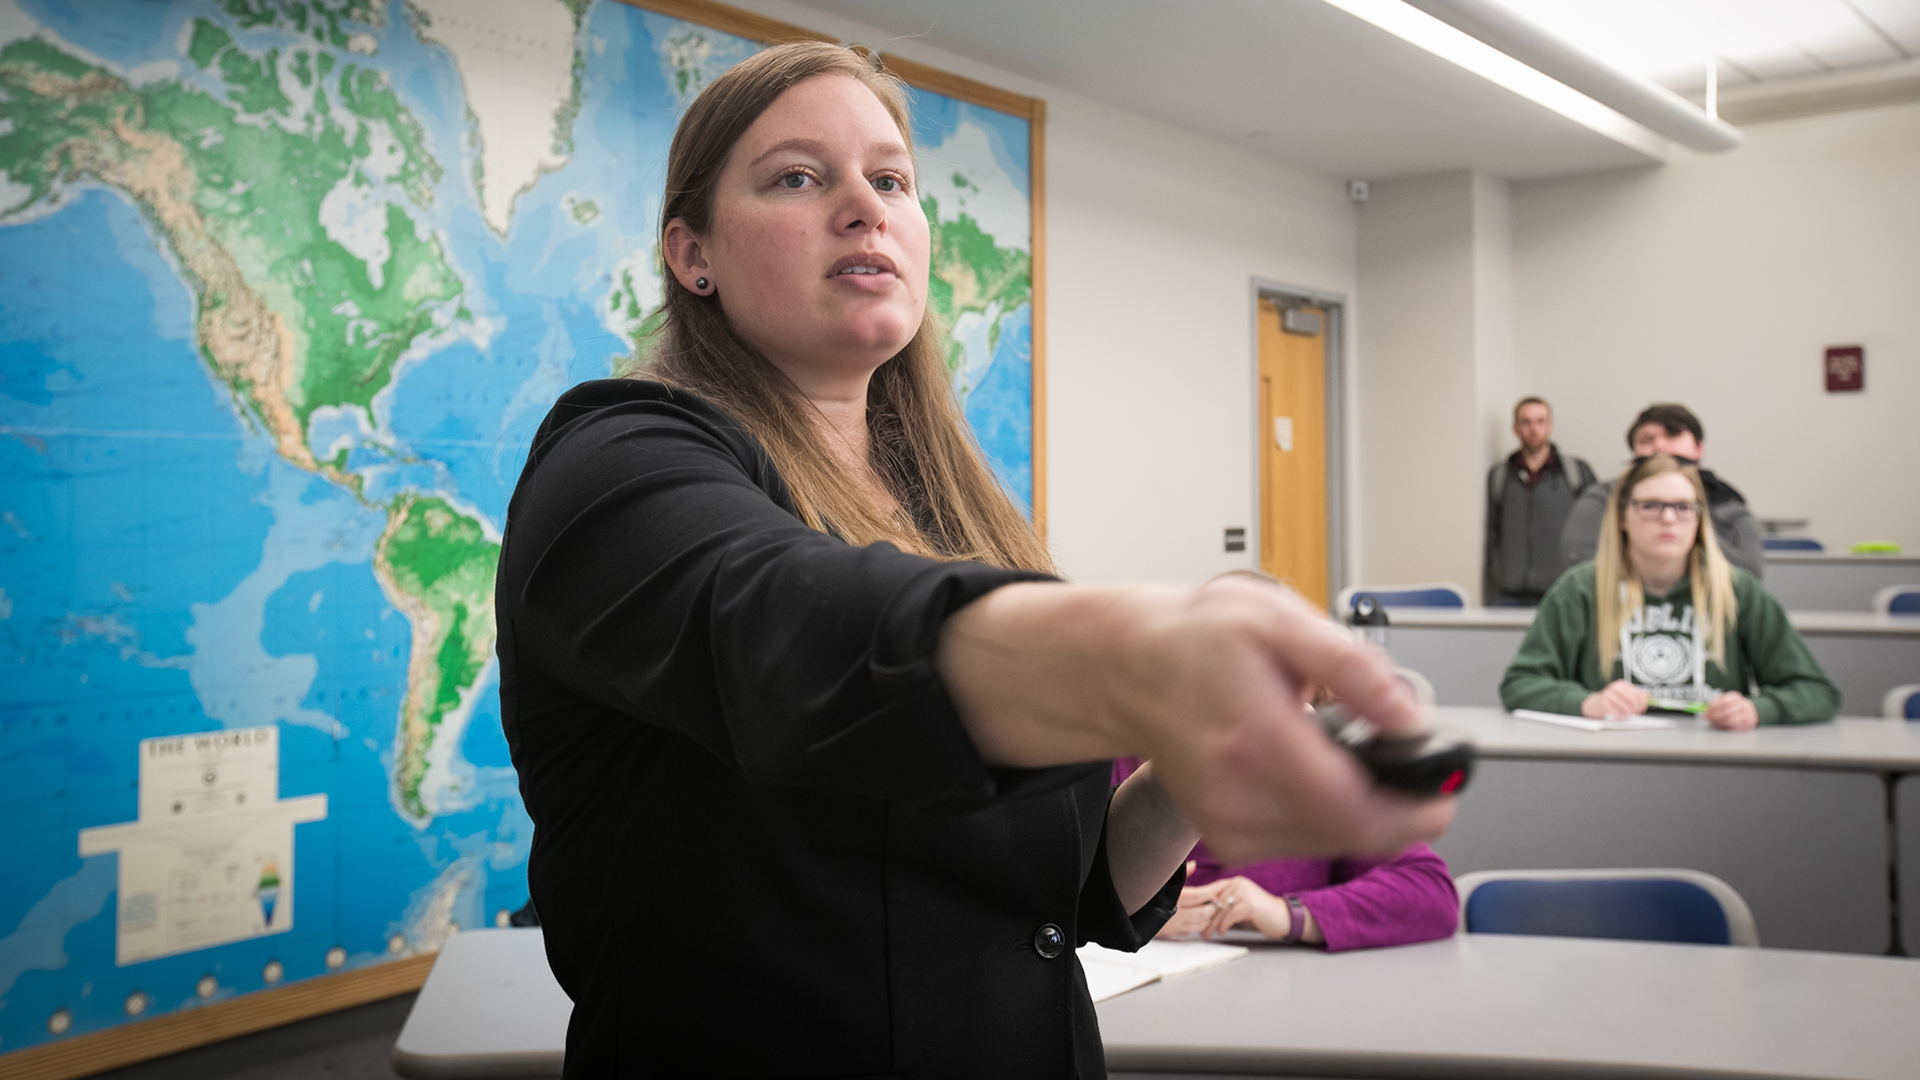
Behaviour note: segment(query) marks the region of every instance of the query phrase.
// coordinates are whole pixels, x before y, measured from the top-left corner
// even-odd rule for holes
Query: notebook
[[[1656,717],[1637,716],[1627,717],[1610,717],[1597,719],[1523,709],[1512,710],[1512,715],[1517,718],[1571,728],[1594,733],[1612,731],[1642,731],[1675,729],[1678,725],[1674,721]]]
[[[1200,941],[1171,941],[1153,940],[1134,953],[1126,953],[1090,943],[1077,951],[1094,1001],[1099,1002],[1153,982],[1177,977],[1234,960],[1249,953],[1247,947]]]

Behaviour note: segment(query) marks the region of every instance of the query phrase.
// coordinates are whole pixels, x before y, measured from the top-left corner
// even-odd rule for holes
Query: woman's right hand
[[[1353,711],[1387,732],[1417,728],[1422,720],[1418,704],[1383,654],[1288,590],[1244,577],[1223,577],[1196,589],[1138,586],[1011,585],[995,590],[949,618],[935,660],[970,735],[986,762],[1002,766],[1037,767],[1133,754],[1153,759],[1156,776],[1181,817],[1205,835],[1210,848],[1229,863],[1302,856],[1391,855],[1443,833],[1453,814],[1453,798],[1416,799],[1375,787],[1365,768],[1328,738],[1303,705],[1312,687],[1326,686]]]
[[[1414,842],[1439,837],[1455,809],[1451,798],[1419,800],[1377,788],[1363,766],[1328,739],[1303,706],[1313,687],[1325,686],[1353,712],[1385,731],[1416,730],[1424,721],[1418,704],[1383,651],[1364,643],[1293,592],[1245,576],[1212,580],[1147,621],[1122,644],[1113,701],[1121,723],[1151,760],[1174,802],[1224,862],[1242,863],[1264,858],[1341,855],[1396,855]]]
[[[1612,682],[1602,689],[1589,695],[1583,700],[1581,708],[1583,716],[1593,719],[1634,716],[1645,712],[1650,702],[1650,696],[1646,691],[1624,679],[1620,679]]]

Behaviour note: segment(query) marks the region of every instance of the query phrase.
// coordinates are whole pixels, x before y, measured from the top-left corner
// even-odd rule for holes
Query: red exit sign
[[[1864,390],[1864,346],[1832,346],[1825,349],[1824,366],[1827,392],[1843,392],[1860,391]]]

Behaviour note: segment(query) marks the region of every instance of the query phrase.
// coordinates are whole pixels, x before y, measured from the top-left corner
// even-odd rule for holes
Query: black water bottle
[[[1384,608],[1373,594],[1364,592],[1353,595],[1347,620],[1349,626],[1359,628],[1364,639],[1384,649],[1387,644],[1387,637],[1390,621]]]

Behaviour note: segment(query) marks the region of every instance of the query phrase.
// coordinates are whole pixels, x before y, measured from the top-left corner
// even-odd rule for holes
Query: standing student
[[[1595,561],[1571,568],[1549,591],[1500,687],[1504,706],[1594,717],[1636,715],[1653,706],[1701,708],[1714,727],[1741,731],[1761,724],[1824,721],[1835,715],[1841,699],[1776,600],[1761,583],[1723,558],[1707,508],[1707,490],[1697,468],[1666,453],[1641,458],[1613,487]]]
[[[528,877],[555,977],[572,999],[565,1077],[726,1076],[1096,1077],[1104,1074],[1100,1034],[1074,946],[1137,947],[1171,915],[1198,826],[1232,858],[1396,852],[1445,828],[1452,803],[1382,793],[1299,707],[1304,686],[1323,683],[1389,731],[1417,724],[1418,706],[1385,661],[1285,589],[1228,579],[1196,589],[1059,584],[1045,549],[992,479],[947,388],[940,325],[928,317],[929,229],[920,206],[903,89],[851,50],[818,42],[767,48],[714,79],[689,106],[671,143],[659,246],[667,271],[661,336],[642,377],[585,383],[564,395],[541,426],[508,512],[496,593],[503,721],[534,831]],[[1115,792],[1108,783],[1111,758],[1129,753],[1153,759]]]
[[[1488,606],[1531,606],[1537,603],[1562,570],[1561,537],[1576,498],[1596,480],[1591,467],[1581,458],[1562,454],[1552,441],[1553,421],[1551,406],[1541,397],[1525,397],[1515,404],[1512,429],[1522,445],[1509,457],[1492,468],[1488,474],[1486,540],[1483,597]]]
[[[1707,502],[1720,548],[1730,562],[1758,578],[1764,578],[1765,558],[1761,532],[1741,493],[1709,470],[1702,468],[1698,470],[1707,494]],[[1697,467],[1705,453],[1704,428],[1697,416],[1682,404],[1654,404],[1637,416],[1627,431],[1627,444],[1637,459],[1656,453],[1666,453]],[[1562,566],[1569,566],[1593,558],[1603,532],[1604,512],[1613,487],[1609,481],[1591,485],[1576,501],[1562,534]]]
[[[1213,937],[1239,926],[1249,926],[1270,939],[1323,948],[1331,952],[1409,944],[1452,936],[1458,927],[1458,897],[1446,864],[1427,844],[1416,844],[1392,859],[1320,858],[1277,859],[1233,867],[1223,862],[1201,841],[1191,853],[1186,885],[1181,891],[1177,910],[1156,936],[1164,938],[1191,936]],[[1114,764],[1113,783],[1121,784],[1141,766],[1138,758],[1120,758]]]

